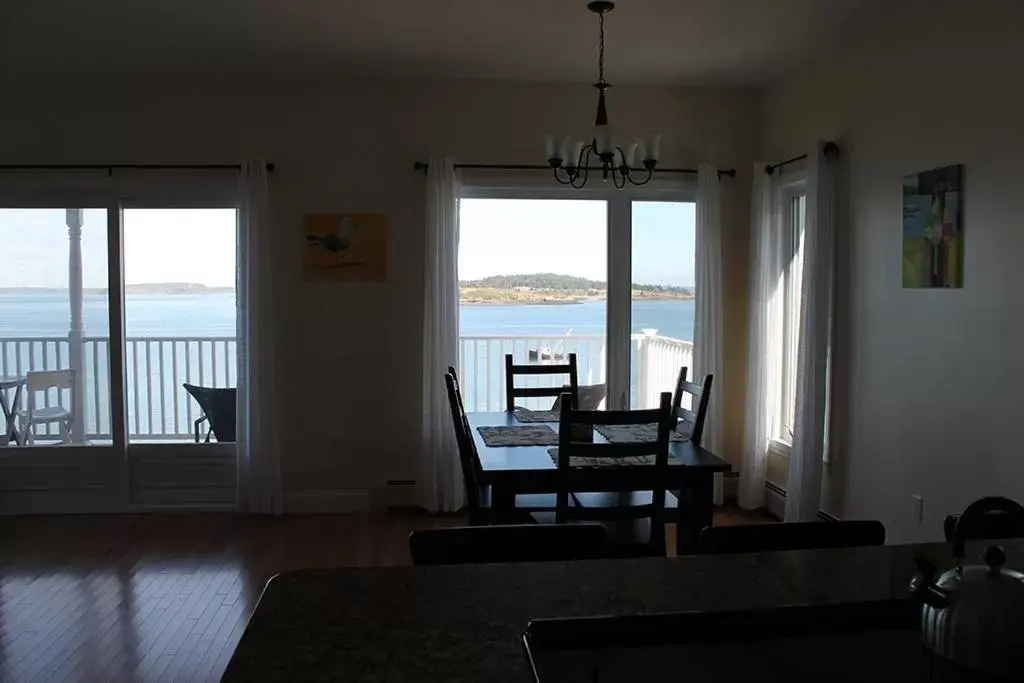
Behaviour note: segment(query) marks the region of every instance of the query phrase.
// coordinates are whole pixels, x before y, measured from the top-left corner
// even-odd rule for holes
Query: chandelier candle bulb
[[[573,168],[577,167],[577,162],[582,154],[584,143],[580,141],[576,141],[573,145],[572,149],[571,164]]]
[[[660,153],[660,147],[662,135],[660,134],[655,134],[651,139],[650,145],[648,151],[648,156],[643,160],[645,161],[649,160],[655,162],[659,161]]]
[[[562,140],[561,145],[561,155],[562,165],[567,168],[570,167],[574,167],[576,158],[572,156],[573,145],[571,136],[566,135]]]
[[[555,136],[552,134],[545,134],[545,145],[546,157],[550,162],[560,158],[556,149]]]
[[[637,148],[638,144],[635,140],[629,144],[628,144],[626,153],[625,162],[627,168],[633,168],[635,163]]]

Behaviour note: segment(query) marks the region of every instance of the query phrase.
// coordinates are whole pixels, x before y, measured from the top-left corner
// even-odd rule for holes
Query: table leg
[[[23,385],[19,384],[16,388],[13,400],[10,407],[10,411],[7,420],[7,433],[5,437],[5,446],[12,438],[15,444],[19,446],[23,445],[21,436],[17,430],[16,421],[17,412],[19,408]]]
[[[491,487],[491,504],[493,521],[497,523],[508,523],[515,518],[515,492],[495,481]]]
[[[707,472],[693,475],[689,482],[688,491],[682,491],[684,499],[680,501],[681,510],[677,522],[676,551],[678,555],[689,554],[698,552],[700,548],[700,534],[704,528],[713,525],[713,517],[714,477],[713,473]]]
[[[7,447],[13,437],[17,445],[18,443],[15,428],[16,411],[20,394],[20,386],[17,386],[13,403],[13,407],[8,405],[6,389],[0,390],[0,410],[2,410],[5,424],[3,438],[0,447]]]

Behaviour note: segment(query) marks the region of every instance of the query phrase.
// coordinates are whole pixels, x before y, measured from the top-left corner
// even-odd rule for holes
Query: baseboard
[[[787,496],[785,489],[771,482],[765,481],[766,495],[766,507],[769,512],[780,519],[785,519],[786,496]],[[819,509],[817,516],[823,521],[839,521],[838,517]]]
[[[370,511],[370,491],[353,491],[299,491],[286,493],[284,499],[284,513],[289,514],[339,514],[362,513]]]

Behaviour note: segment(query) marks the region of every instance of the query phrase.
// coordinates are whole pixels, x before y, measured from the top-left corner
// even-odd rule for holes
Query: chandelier
[[[607,182],[610,177],[615,187],[621,189],[628,183],[639,186],[645,184],[651,180],[659,156],[661,135],[654,135],[649,140],[636,138],[623,149],[613,138],[606,111],[606,92],[611,87],[604,77],[605,32],[604,27],[605,15],[615,8],[614,2],[603,0],[595,0],[588,3],[587,8],[599,16],[599,37],[598,80],[592,86],[599,91],[593,136],[589,143],[573,140],[572,136],[557,136],[549,134],[545,136],[547,158],[555,178],[559,183],[579,189],[587,184],[592,156],[600,163],[602,181]],[[638,156],[643,168],[638,168],[633,165]],[[634,170],[638,172],[639,178],[633,175]]]

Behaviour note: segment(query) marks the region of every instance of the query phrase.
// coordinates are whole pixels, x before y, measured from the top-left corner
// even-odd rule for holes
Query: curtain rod
[[[454,169],[473,169],[508,170],[551,171],[550,165],[520,165],[498,164],[453,164]],[[681,168],[669,169],[656,168],[654,172],[686,174],[696,174],[698,169]],[[426,172],[429,167],[429,163],[417,161],[414,165],[414,170]],[[718,169],[719,176],[735,177],[736,173],[735,169]],[[586,171],[600,172],[602,167],[588,167]],[[642,168],[635,168],[639,172],[647,172]]]
[[[776,169],[786,165],[807,159],[808,154],[803,154],[776,163],[765,166],[765,174],[772,175]],[[823,153],[827,156],[837,155],[839,150],[837,143],[833,141],[829,141],[823,144]]]
[[[243,164],[0,164],[0,170],[106,170],[110,172],[117,170],[231,170],[242,171]],[[266,163],[266,171],[274,171],[275,163]]]

